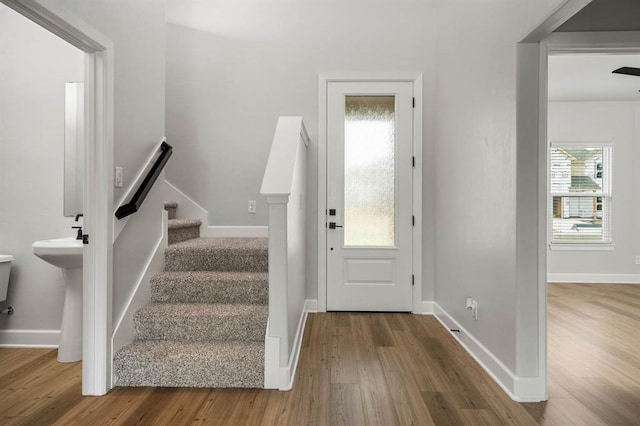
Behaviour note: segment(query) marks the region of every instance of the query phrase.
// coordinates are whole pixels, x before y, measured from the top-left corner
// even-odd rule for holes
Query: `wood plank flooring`
[[[519,404],[512,401],[464,351],[434,317],[404,314],[334,313],[309,315],[293,391],[287,392],[241,389],[117,388],[102,397],[81,397],[81,363],[62,364],[57,362],[55,350],[29,349],[0,349],[0,424],[5,425],[127,425],[138,424],[161,425],[203,424],[220,425],[518,425],[552,424],[556,425],[589,424],[638,425],[640,417],[640,334],[640,286],[615,286],[616,292],[609,292],[610,287],[549,286],[549,349],[550,401],[537,404]],[[590,294],[581,302],[583,289]]]
[[[548,364],[549,400],[541,404],[525,404],[526,408],[540,424],[557,425],[571,424],[582,425],[640,425],[640,285],[570,284],[548,284]]]

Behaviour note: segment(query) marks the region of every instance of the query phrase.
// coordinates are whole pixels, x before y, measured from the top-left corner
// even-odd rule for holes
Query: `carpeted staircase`
[[[151,278],[151,302],[134,313],[135,341],[118,351],[113,358],[117,386],[216,387],[264,388],[264,339],[268,315],[267,240],[251,238],[200,238],[201,221],[176,218],[177,203],[167,202],[164,207],[169,213],[169,245],[165,250],[165,272]]]

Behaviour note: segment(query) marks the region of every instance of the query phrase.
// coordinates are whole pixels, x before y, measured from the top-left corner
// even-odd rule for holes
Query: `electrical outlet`
[[[635,263],[636,265],[640,265],[640,256],[636,256],[635,259]]]
[[[466,300],[466,305],[465,303],[466,310],[470,311],[475,320],[477,320],[478,303],[471,297],[467,297]]]
[[[248,213],[251,214],[255,214],[256,212],[256,201],[254,200],[249,200],[248,203]]]
[[[472,297],[467,297],[466,300],[466,304],[465,306],[467,310],[471,310],[472,308],[473,301],[474,301]]]
[[[123,168],[119,166],[116,166],[115,169],[114,183],[115,187],[119,188],[123,187]]]

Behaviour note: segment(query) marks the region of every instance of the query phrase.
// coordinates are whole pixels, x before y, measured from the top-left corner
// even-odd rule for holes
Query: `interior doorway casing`
[[[517,251],[517,298],[516,381],[513,392],[514,398],[520,401],[539,401],[547,399],[547,331],[546,268],[548,216],[547,195],[547,119],[548,55],[555,53],[590,53],[637,52],[640,45],[640,33],[632,32],[566,33],[551,33],[592,1],[590,0],[566,0],[563,4],[518,44],[517,91],[517,227],[516,231]]]
[[[415,100],[415,105],[413,113],[413,155],[416,161],[413,173],[413,214],[415,218],[412,240],[412,260],[415,283],[413,287],[412,302],[414,313],[423,313],[422,300],[422,155],[422,142],[423,105],[422,96],[422,73],[416,73],[398,72],[374,73],[333,73],[319,74],[319,110],[318,133],[318,282],[318,297],[317,312],[326,312],[327,306],[327,258],[326,254],[327,244],[326,223],[327,193],[327,94],[328,84],[332,82],[411,82],[413,86],[413,96]]]
[[[34,1],[0,0],[4,4],[77,48],[85,52],[85,165],[83,198],[84,232],[89,235],[89,244],[84,246],[83,257],[83,338],[82,391],[83,395],[104,395],[111,387],[111,367],[112,359],[110,342],[112,331],[111,311],[113,239],[112,235],[113,183],[113,96],[114,90],[113,45],[110,40],[69,11],[55,4],[43,5]]]

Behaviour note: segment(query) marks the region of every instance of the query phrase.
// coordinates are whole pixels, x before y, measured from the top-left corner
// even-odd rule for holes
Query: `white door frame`
[[[112,357],[110,347],[112,328],[111,314],[112,286],[112,260],[113,246],[112,242],[113,170],[113,128],[113,100],[114,96],[113,45],[111,41],[68,10],[53,4],[45,6],[35,1],[13,0],[0,0],[7,6],[86,53],[85,58],[85,166],[83,202],[84,217],[83,224],[84,230],[89,236],[89,244],[84,246],[83,259],[83,338],[82,391],[83,395],[103,395],[112,387],[111,378]]]
[[[415,101],[413,124],[413,151],[416,161],[413,173],[413,213],[415,217],[415,225],[413,229],[413,273],[415,277],[415,284],[413,288],[413,313],[422,313],[422,162],[422,150],[423,146],[422,133],[423,112],[422,103],[422,73],[392,72],[384,73],[323,73],[319,75],[319,110],[318,133],[318,280],[318,297],[317,312],[326,312],[327,298],[327,265],[326,250],[327,246],[326,223],[327,194],[327,88],[330,82],[412,82]]]
[[[640,45],[640,36],[636,32],[592,33],[557,33],[549,37],[553,31],[593,0],[566,0],[518,44],[517,91],[516,107],[517,117],[517,294],[518,317],[516,327],[516,380],[513,393],[519,401],[538,401],[547,399],[547,233],[548,226],[547,207],[547,108],[548,66],[547,59],[549,52],[601,52],[630,51]]]

